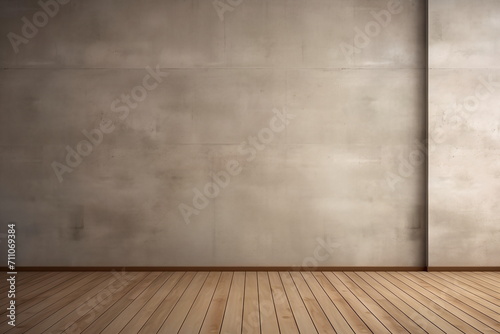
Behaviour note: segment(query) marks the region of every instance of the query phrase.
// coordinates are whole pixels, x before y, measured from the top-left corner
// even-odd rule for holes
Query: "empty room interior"
[[[0,333],[243,334],[456,333],[500,333],[500,0],[0,0],[0,252],[2,273]]]

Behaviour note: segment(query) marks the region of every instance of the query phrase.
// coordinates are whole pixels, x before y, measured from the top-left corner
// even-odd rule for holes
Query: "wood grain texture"
[[[121,273],[126,279],[118,279],[116,273],[96,272],[74,272],[58,273],[34,272],[24,276],[18,283],[19,302],[16,327],[8,326],[6,321],[0,324],[0,333],[186,333],[221,334],[254,333],[258,334],[375,333],[500,333],[500,308],[499,291],[500,273],[490,272],[308,272],[291,271],[251,272],[203,271],[199,272],[135,272]],[[2,307],[6,306],[7,299],[2,295]]]

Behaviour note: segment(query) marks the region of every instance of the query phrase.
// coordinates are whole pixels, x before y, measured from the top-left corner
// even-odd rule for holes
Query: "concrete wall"
[[[214,5],[212,0],[74,1],[48,9],[53,15],[46,22],[37,1],[0,1],[0,59],[0,222],[17,222],[18,265],[33,266],[241,266],[264,265],[379,266],[421,266],[425,265],[424,182],[425,82],[424,1],[368,0],[222,0]],[[29,30],[34,18],[39,27]]]
[[[500,111],[500,1],[491,0],[469,1],[463,0],[430,1],[429,16],[429,130],[430,134],[429,179],[429,266],[500,266]]]

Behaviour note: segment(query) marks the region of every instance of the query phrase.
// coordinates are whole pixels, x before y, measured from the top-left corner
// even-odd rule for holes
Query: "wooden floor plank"
[[[33,272],[28,273],[19,273],[16,275],[16,285],[21,288],[27,288],[32,284],[38,281],[44,281],[48,277],[54,277],[62,273],[57,272],[41,273]],[[9,285],[3,283],[0,287],[0,296],[4,296],[4,295],[9,289]]]
[[[245,287],[244,301],[243,316],[243,333],[248,334],[261,333],[260,328],[260,315],[259,308],[258,291],[258,287],[257,272],[246,272]]]
[[[372,331],[376,333],[390,333],[388,329],[369,311],[366,307],[338,278],[333,272],[325,272],[324,274],[331,283],[336,287],[339,292],[343,297],[350,305],[354,309],[358,315],[370,329]]]
[[[482,299],[486,300],[495,305],[494,311],[500,313],[500,306],[497,305],[498,301],[498,298],[496,298],[487,293],[484,293],[479,286],[473,286],[469,284],[463,282],[463,279],[459,275],[455,275],[455,277],[449,273],[445,272],[441,273],[436,273],[434,274],[446,280],[452,284],[460,287],[474,294]]]
[[[219,333],[221,329],[222,322],[226,308],[227,302],[229,296],[229,292],[233,276],[233,272],[223,272],[220,278],[211,302],[206,315],[201,329],[199,334],[212,334]]]
[[[159,328],[158,334],[162,333],[163,334],[177,333],[180,329],[198,295],[206,280],[210,273],[204,272],[198,272],[183,295],[168,316],[160,329]],[[213,275],[211,275],[211,279],[213,279]]]
[[[175,286],[172,290],[153,313],[150,317],[139,330],[137,333],[142,333],[146,334],[153,333],[157,333],[160,328],[184,294],[192,282],[196,275],[196,273],[192,272],[187,272],[182,278]],[[124,331],[128,332],[133,333],[128,325],[124,330]]]
[[[245,272],[235,272],[232,281],[229,293],[227,305],[222,322],[222,325],[220,333],[223,334],[242,334],[243,310],[244,300],[245,278]]]
[[[500,306],[497,299],[477,289],[477,287],[473,287],[469,285],[463,283],[459,280],[453,278],[453,277],[445,275],[445,273],[434,273],[433,277],[438,277],[448,282],[448,285],[451,284],[457,287],[462,291],[464,291],[468,294],[472,294],[476,296],[491,309],[495,312],[500,314]]]
[[[211,302],[220,278],[221,274],[220,272],[210,272],[205,282],[197,296],[180,329],[178,333],[182,334],[199,333],[206,315],[208,309]]]
[[[111,323],[110,327],[106,329],[102,332],[107,334],[122,333],[138,333],[146,322],[160,305],[167,297],[184,276],[185,272],[174,272],[162,286],[156,291],[154,293],[151,299],[145,303],[143,307],[132,317],[128,320],[124,320],[123,323],[117,318]],[[115,325],[114,323],[119,323]]]
[[[393,316],[395,320],[399,323],[409,332],[413,334],[423,334],[427,332],[422,328],[409,317],[400,309],[390,301],[392,300],[385,297],[371,285],[365,281],[355,272],[347,272],[346,275],[363,290],[368,295],[382,307],[385,311]]]
[[[389,274],[408,286],[422,296],[431,300],[441,307],[447,310],[451,314],[452,314],[462,321],[466,323],[474,329],[469,331],[473,334],[475,330],[479,333],[491,333],[492,328],[486,325],[469,314],[462,309],[456,306],[445,296],[439,295],[432,292],[411,280],[404,275],[399,274],[389,273]]]
[[[500,332],[499,274],[494,272],[260,272],[215,272],[140,272],[122,273],[100,272],[35,272],[24,275],[18,282],[16,292],[17,327],[13,328],[6,321],[0,324],[0,333],[51,333],[112,334],[159,333],[238,334],[257,333],[261,334],[336,333],[348,334],[359,333],[402,333],[421,334],[426,333],[491,334]],[[117,284],[117,276],[122,277],[123,284]],[[0,301],[9,302],[3,295]]]
[[[410,296],[417,300],[421,303],[424,304],[432,310],[442,318],[456,328],[464,333],[477,334],[481,334],[478,330],[474,328],[446,309],[441,306],[442,303],[437,299],[429,299],[419,292],[417,288],[409,286],[394,277],[389,273],[378,273],[378,275],[385,279],[394,285],[403,290]]]
[[[35,277],[37,278],[42,276],[45,274],[55,274],[59,272],[50,272],[46,273],[38,272],[17,272],[17,282],[21,282],[27,279]]]
[[[385,286],[381,284],[376,280],[365,272],[356,272],[356,275],[372,287],[408,317],[426,332],[431,333],[445,333],[441,329],[425,317],[425,310],[414,308],[413,303],[407,303],[405,300],[407,296],[400,289],[389,289]]]
[[[412,285],[418,285],[427,291],[444,300],[466,313],[470,316],[479,321],[484,325],[488,327],[481,329],[482,325],[474,326],[485,333],[496,333],[500,331],[500,326],[494,326],[495,320],[489,317],[483,313],[477,310],[470,306],[465,302],[460,299],[448,294],[444,290],[439,289],[423,280],[416,275],[409,273],[400,274],[410,280]],[[489,326],[487,324],[493,324]]]
[[[19,289],[18,300],[29,300],[42,293],[48,290],[51,290],[55,287],[64,282],[76,276],[80,276],[81,278],[81,273],[69,272],[66,273],[62,272],[56,275],[50,276],[43,276],[41,280],[33,280],[33,283],[28,286],[20,286]]]
[[[341,333],[354,333],[354,332],[349,324],[345,319],[340,311],[339,312],[338,306],[333,303],[311,272],[304,272],[302,274],[312,293],[328,318],[330,322],[333,326],[336,332]],[[346,302],[343,299],[342,302]]]
[[[43,278],[43,276],[54,276],[58,274],[58,272],[50,272],[46,273],[38,272],[18,272],[17,275],[13,275],[16,277],[16,284],[22,286],[27,286],[34,280],[38,280]],[[8,290],[9,289],[8,285],[3,285],[3,283],[0,287],[0,293],[2,294]]]
[[[258,289],[259,297],[259,307],[261,326],[261,334],[279,334],[280,330],[279,329],[275,307],[273,297],[271,291],[269,279],[267,272],[259,272],[257,275],[258,281],[259,291]]]
[[[482,277],[487,278],[491,280],[496,282],[496,283],[500,284],[500,272],[498,271],[496,272],[478,272]]]
[[[31,300],[42,293],[52,289],[62,283],[80,274],[78,273],[73,273],[69,272],[67,273],[58,273],[58,275],[48,276],[43,276],[41,280],[33,280],[35,281],[27,286],[21,285],[17,286],[16,301],[20,304],[25,302]],[[7,292],[6,292],[3,298],[0,299],[0,305],[3,305],[6,301],[8,299]],[[1,316],[2,315],[7,312],[0,312]]]
[[[121,312],[117,313],[116,317],[112,320],[109,323],[101,333],[101,334],[108,333],[108,334],[119,333],[134,316],[138,313],[141,308],[145,306],[154,295],[157,294],[159,289],[165,284],[172,274],[167,272],[160,275],[152,282],[150,286],[143,291],[136,299]]]
[[[65,300],[67,300],[67,296],[71,296],[75,295],[75,291],[87,286],[91,288],[93,284],[99,283],[105,279],[105,275],[98,273],[88,273],[87,275],[77,276],[61,284],[57,291],[48,291],[39,295],[28,302],[24,304],[20,304],[17,310],[17,320],[16,330],[23,329],[28,329],[44,319],[44,315],[57,310],[64,306]],[[0,333],[3,330],[4,322],[0,326]],[[34,322],[33,318],[38,321]]]
[[[113,305],[115,301],[125,294],[146,277],[147,273],[131,273],[126,276],[130,278],[130,281],[122,282],[111,275],[101,286],[101,290],[97,287],[74,299],[74,301],[42,322],[45,327],[50,326],[49,333],[60,333],[64,331],[67,333],[81,333]],[[101,323],[109,324],[110,318],[105,319],[101,319]],[[115,309],[114,316],[122,310]],[[37,327],[41,328],[41,324]]]
[[[83,274],[69,275],[65,280],[60,282],[57,286],[56,294],[54,290],[48,289],[47,290],[43,289],[38,293],[33,295],[29,298],[25,299],[22,292],[16,295],[20,297],[18,299],[16,296],[17,312],[23,314],[20,320],[26,319],[25,315],[25,310],[27,310],[42,302],[47,303],[47,299],[54,300],[60,295],[61,295],[66,288],[71,289],[72,285],[82,280],[86,277],[91,275],[91,273],[87,273]],[[42,286],[51,284],[45,280],[38,283]],[[2,310],[0,314],[2,317],[6,314],[7,310]],[[93,272],[93,277],[95,277],[99,274]]]
[[[498,300],[500,299],[500,293],[498,288],[487,283],[481,280],[479,280],[471,276],[469,276],[465,273],[445,273],[447,276],[459,281],[467,285],[472,288],[474,288]]]
[[[372,332],[368,327],[338,291],[326,277],[324,273],[314,272],[313,275],[330,299],[339,310],[348,323],[355,333],[370,333]]]
[[[110,298],[96,314],[97,319],[93,321],[90,325],[83,330],[82,334],[87,334],[100,333],[116,318],[117,314],[121,313],[147,289],[158,277],[161,273],[155,272],[145,273],[147,275],[135,284],[130,284],[124,287],[121,291],[113,292]]]
[[[280,277],[289,301],[291,309],[299,329],[300,333],[318,333],[315,326],[303,301],[294,283],[292,278],[288,272],[280,272]]]
[[[415,276],[423,279],[427,283],[437,288],[442,292],[454,297],[458,299],[482,313],[493,319],[497,317],[498,313],[495,312],[483,304],[483,302],[480,298],[473,294],[470,294],[466,291],[464,291],[457,287],[450,284],[446,281],[441,279],[435,275],[431,273],[414,273]]]
[[[463,332],[458,329],[442,318],[439,314],[439,310],[432,309],[426,304],[419,301],[408,294],[405,289],[393,284],[389,281],[380,276],[378,272],[368,272],[367,275],[386,288],[387,290],[392,291],[403,301],[407,304],[413,309],[417,312],[424,317],[435,326],[439,328],[443,332],[449,334],[459,334]],[[418,316],[415,312],[410,315],[413,317]],[[438,311],[437,313],[433,311]],[[425,327],[422,328],[426,329]]]
[[[328,333],[336,333],[332,325],[308,286],[300,272],[292,272],[291,276],[304,303],[313,322],[319,334]]]
[[[28,273],[24,272],[20,272],[16,275],[9,275],[5,274],[5,278],[9,278],[9,276],[15,276],[16,286],[19,290],[27,288],[38,281],[45,281],[45,276],[49,276],[53,277],[58,275],[59,273],[55,272],[51,273],[44,273],[30,272]],[[7,298],[7,293],[10,289],[10,285],[2,283],[0,286],[0,306]]]
[[[30,300],[30,293],[44,287],[47,283],[47,279],[58,275],[60,273],[41,273],[31,272],[25,274],[29,274],[30,281],[24,280],[24,283],[18,280],[19,276],[16,279],[16,285],[15,300],[17,308],[22,304],[24,309],[26,307],[25,302]],[[10,300],[9,296],[10,284],[3,284],[2,282],[0,292],[0,318],[2,319],[6,318],[7,310],[8,305],[9,307]],[[17,311],[19,312],[19,308]]]
[[[392,333],[408,333],[408,331],[400,324],[374,300],[361,288],[354,282],[344,273],[334,273],[337,277],[357,298],[378,320],[381,323]]]
[[[291,308],[278,272],[269,272],[268,275],[269,277],[271,290],[276,310],[277,317],[280,330],[281,333],[294,334],[299,334],[299,330],[291,309]]]
[[[108,275],[104,274],[104,279],[97,286],[93,281],[79,288],[50,306],[37,313],[37,314],[28,320],[32,323],[36,324],[29,330],[24,333],[41,333],[73,311],[85,303],[88,299],[93,297],[103,289],[107,288],[114,280]]]
[[[484,273],[473,272],[467,273],[470,276],[474,277],[483,282],[490,284],[488,285],[494,287],[496,291],[499,291],[500,289],[500,282],[496,281],[490,277],[485,275]]]

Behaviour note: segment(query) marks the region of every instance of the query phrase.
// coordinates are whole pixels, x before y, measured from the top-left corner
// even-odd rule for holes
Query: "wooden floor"
[[[119,273],[89,272],[54,272],[49,273],[19,273],[17,277],[16,306],[17,324],[15,328],[6,324],[7,289],[4,283],[1,287],[1,333],[180,333],[287,333],[343,333],[500,333],[500,272],[429,273],[425,272],[139,272]]]

